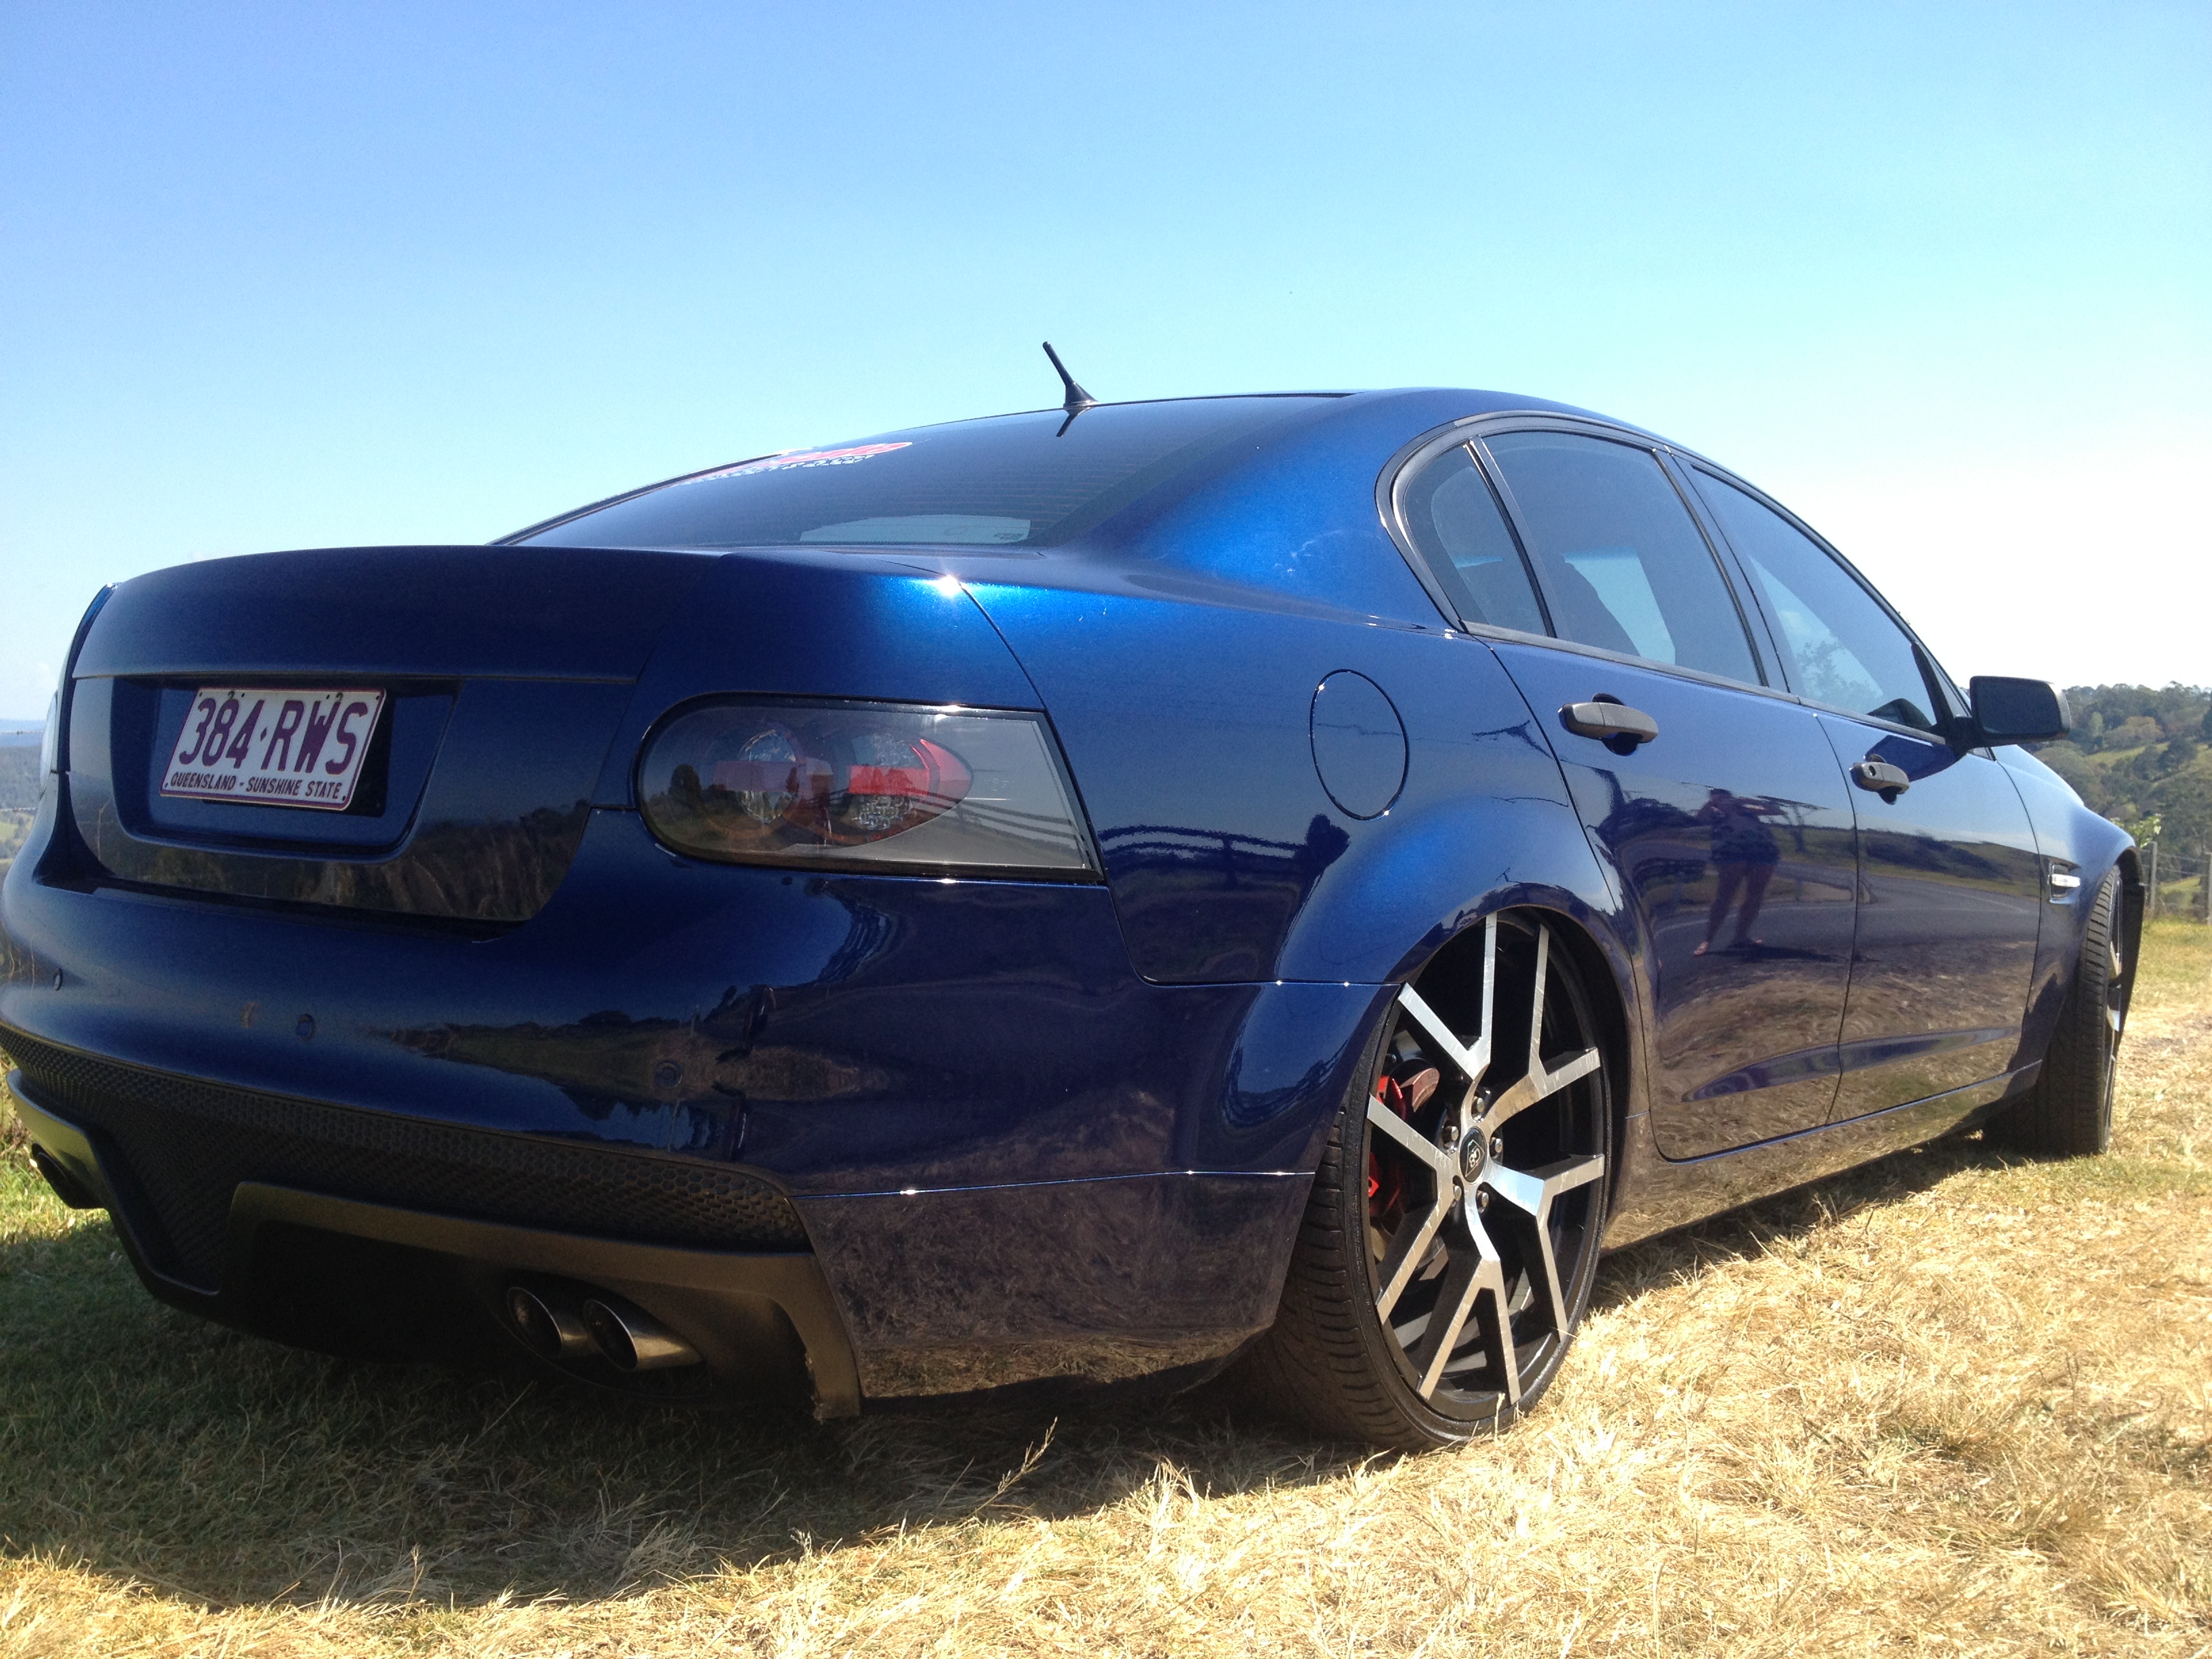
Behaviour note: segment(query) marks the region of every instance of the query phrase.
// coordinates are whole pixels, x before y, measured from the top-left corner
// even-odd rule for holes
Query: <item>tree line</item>
[[[2172,683],[2162,688],[2122,684],[2068,688],[2075,728],[2069,740],[2034,746],[2039,757],[2064,778],[2092,809],[2131,830],[2141,839],[2155,838],[2189,851],[2212,842],[2212,690]]]

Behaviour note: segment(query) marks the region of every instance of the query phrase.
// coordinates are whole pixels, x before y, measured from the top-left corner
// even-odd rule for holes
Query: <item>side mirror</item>
[[[2069,735],[2071,728],[2070,712],[2063,693],[2045,681],[1978,675],[1971,680],[1969,692],[1978,740],[1994,745],[2059,739]]]

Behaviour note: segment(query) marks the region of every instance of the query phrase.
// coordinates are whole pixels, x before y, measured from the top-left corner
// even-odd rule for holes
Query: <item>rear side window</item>
[[[1432,459],[1400,489],[1399,507],[1408,532],[1467,622],[1542,635],[1547,630],[1522,557],[1492,492],[1464,446],[1456,446]]]
[[[1728,540],[1747,568],[1777,636],[1792,689],[1811,701],[1925,731],[1937,729],[1929,713],[1929,694],[1911,640],[1872,595],[1827,551],[1757,499],[1698,469],[1692,469],[1696,484]]]
[[[1753,684],[1760,678],[1741,614],[1713,553],[1655,457],[1647,451],[1602,440],[1547,431],[1502,434],[1484,441],[1512,495],[1555,630],[1563,639]]]

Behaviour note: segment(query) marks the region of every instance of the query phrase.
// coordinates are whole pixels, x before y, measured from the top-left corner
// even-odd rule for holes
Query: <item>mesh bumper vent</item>
[[[480,1130],[220,1085],[100,1060],[3,1030],[0,1044],[13,1058],[34,1099],[90,1133],[99,1146],[133,1231],[162,1271],[205,1289],[219,1287],[232,1194],[240,1182],[256,1181],[441,1213],[653,1243],[744,1250],[804,1249],[807,1240],[791,1202],[763,1180],[739,1170]]]

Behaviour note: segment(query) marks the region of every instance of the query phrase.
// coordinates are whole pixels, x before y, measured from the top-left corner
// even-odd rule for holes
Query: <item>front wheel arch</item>
[[[2130,846],[2115,862],[2120,877],[2118,905],[2124,966],[2121,1007],[2124,1036],[2125,1018],[2131,999],[2147,908],[2148,892],[2139,849]],[[2074,944],[2077,954],[2081,947],[2082,938],[2078,935]],[[2086,917],[2081,934],[2087,935]]]

